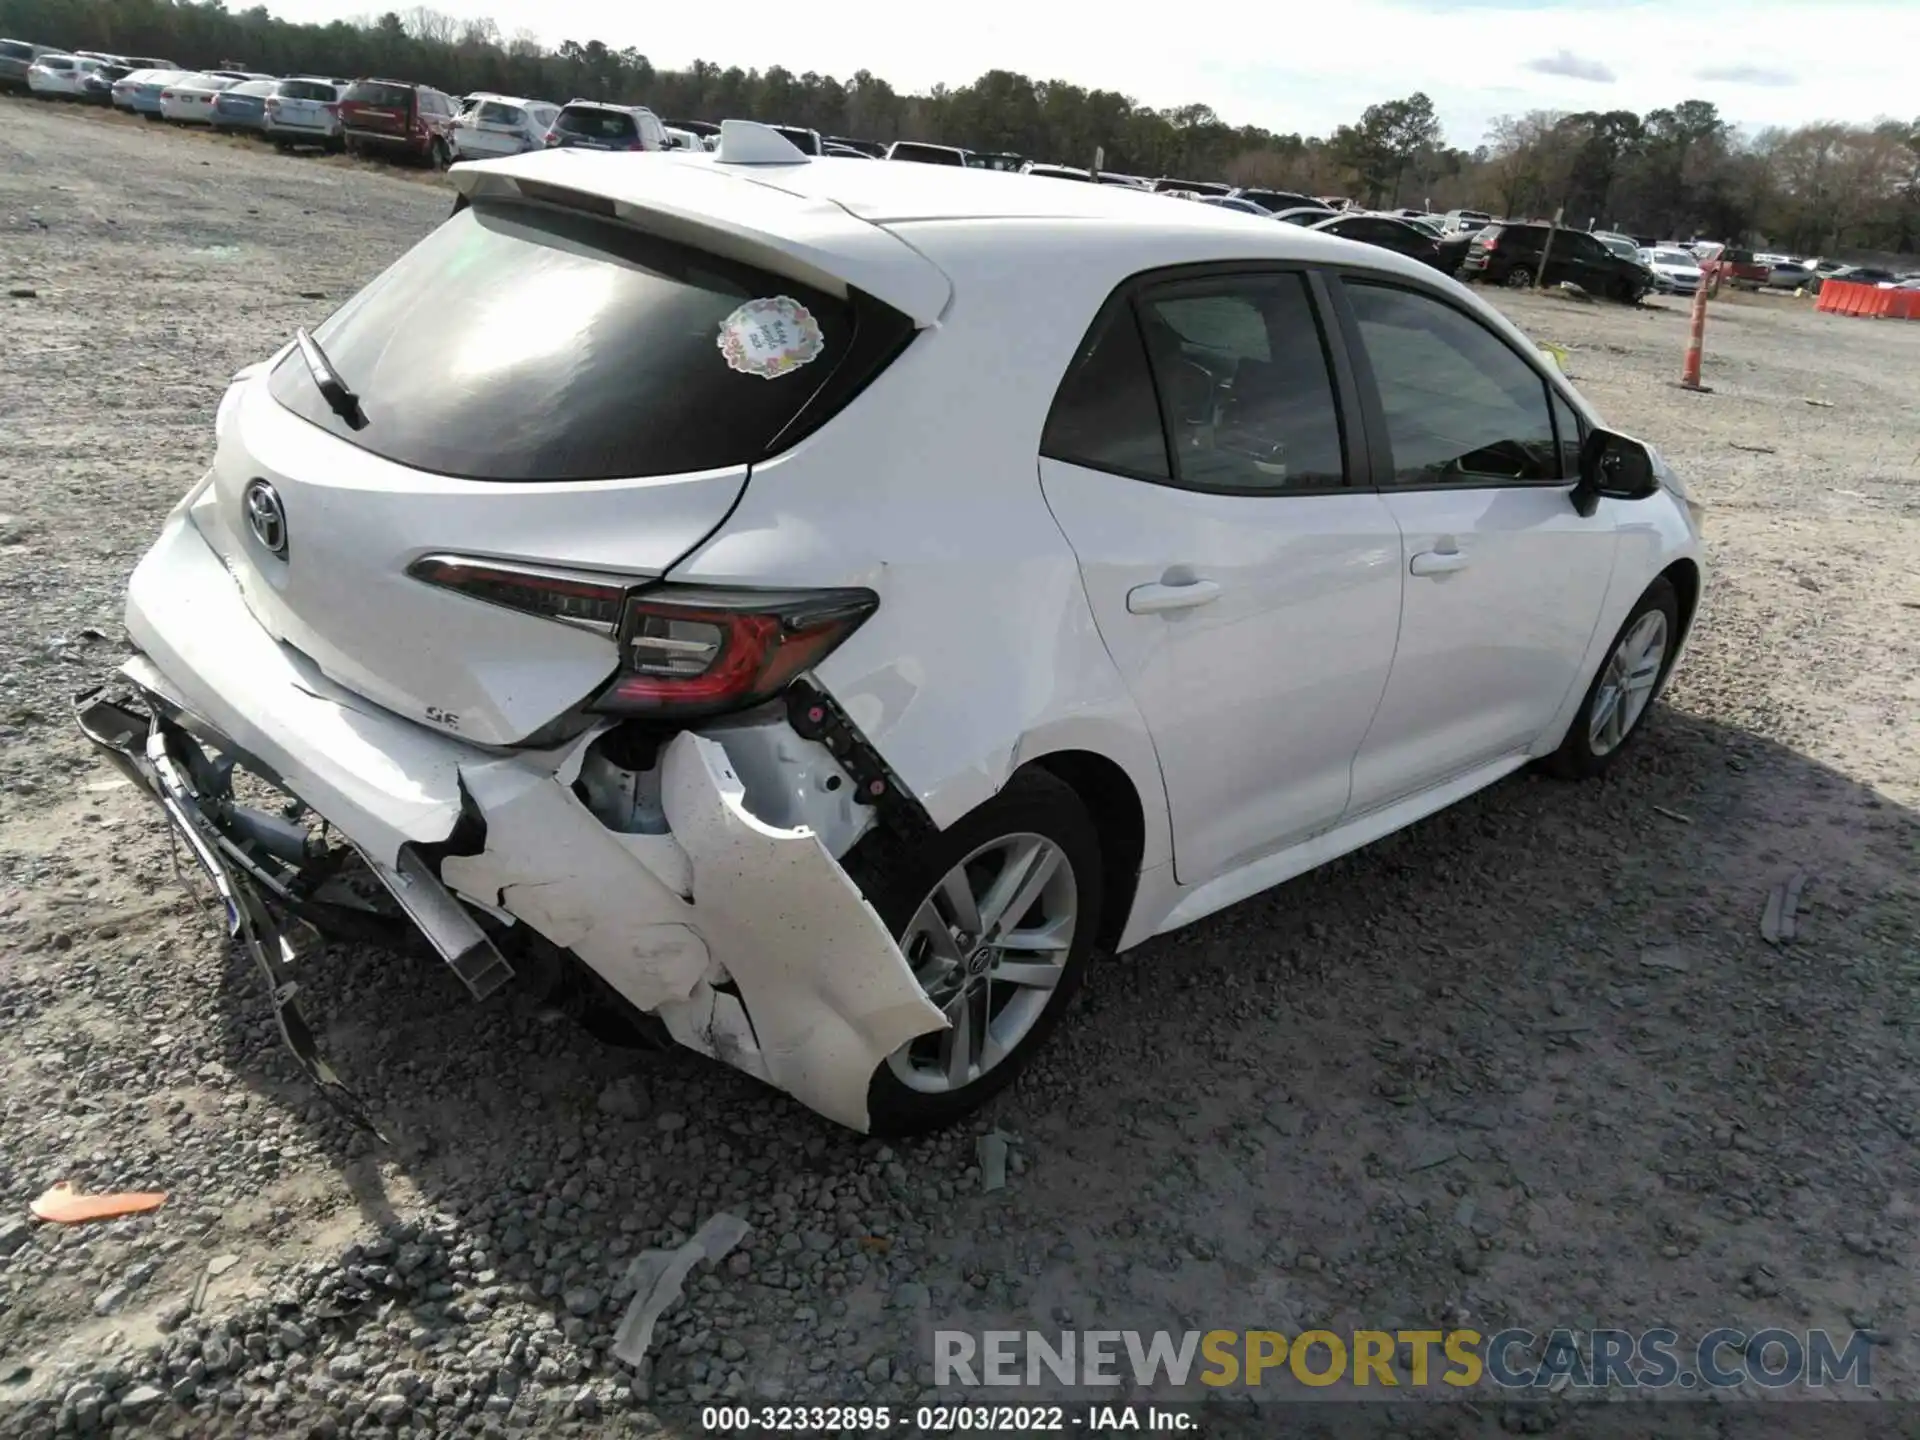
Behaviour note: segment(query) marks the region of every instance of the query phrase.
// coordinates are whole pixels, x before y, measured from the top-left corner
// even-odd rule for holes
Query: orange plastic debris
[[[157,1209],[167,1198],[166,1192],[126,1192],[98,1195],[84,1195],[76,1192],[70,1183],[62,1181],[56,1184],[32,1202],[29,1209],[42,1221],[70,1224],[113,1218]]]

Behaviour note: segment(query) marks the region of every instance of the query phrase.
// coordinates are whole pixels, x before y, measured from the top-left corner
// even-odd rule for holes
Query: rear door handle
[[[1206,580],[1197,580],[1182,584],[1151,583],[1132,588],[1127,595],[1127,609],[1134,614],[1157,614],[1199,607],[1214,602],[1223,591],[1218,583]]]
[[[1417,553],[1411,558],[1410,573],[1416,576],[1435,576],[1458,572],[1468,567],[1469,557],[1461,551],[1442,551],[1437,550]]]

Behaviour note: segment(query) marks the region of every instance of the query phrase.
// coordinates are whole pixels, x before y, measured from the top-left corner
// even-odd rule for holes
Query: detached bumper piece
[[[319,1053],[312,1029],[299,1006],[296,968],[302,954],[320,944],[319,932],[301,911],[315,909],[310,890],[332,876],[328,853],[291,821],[235,802],[230,777],[239,752],[224,748],[216,759],[156,703],[148,714],[102,698],[95,690],[75,701],[79,728],[117,768],[157,802],[221,898],[230,935],[241,944],[262,972],[280,1034],[301,1069],[329,1103],[351,1122],[385,1140],[365,1108]],[[512,973],[476,924],[421,866],[417,874],[390,876],[375,868],[435,947],[456,946],[447,957],[471,989],[494,989]]]

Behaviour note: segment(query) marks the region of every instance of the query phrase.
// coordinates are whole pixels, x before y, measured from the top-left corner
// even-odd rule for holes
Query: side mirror
[[[1571,495],[1576,511],[1583,516],[1592,516],[1601,497],[1631,500],[1646,498],[1656,493],[1659,487],[1652,454],[1645,444],[1621,433],[1595,428],[1588,433],[1581,449],[1578,481]]]

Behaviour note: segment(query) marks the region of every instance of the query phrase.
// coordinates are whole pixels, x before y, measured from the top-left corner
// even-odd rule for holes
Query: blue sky
[[[1424,90],[1434,99],[1450,141],[1471,149],[1495,115],[1538,109],[1647,109],[1689,98],[1711,99],[1730,120],[1749,126],[1920,115],[1920,0],[1215,0],[1202,7],[1119,7],[1110,0],[984,0],[922,9],[892,0],[839,0],[831,6],[750,1],[647,5],[594,0],[447,0],[449,12],[491,14],[506,34],[526,27],[551,44],[567,38],[638,46],[660,66],[682,67],[692,60],[848,75],[863,67],[907,90],[963,83],[994,66],[1121,91],[1152,105],[1209,102],[1229,121],[1318,134],[1355,117],[1367,103]],[[267,0],[271,11],[298,20],[349,18],[373,8],[363,0]]]

